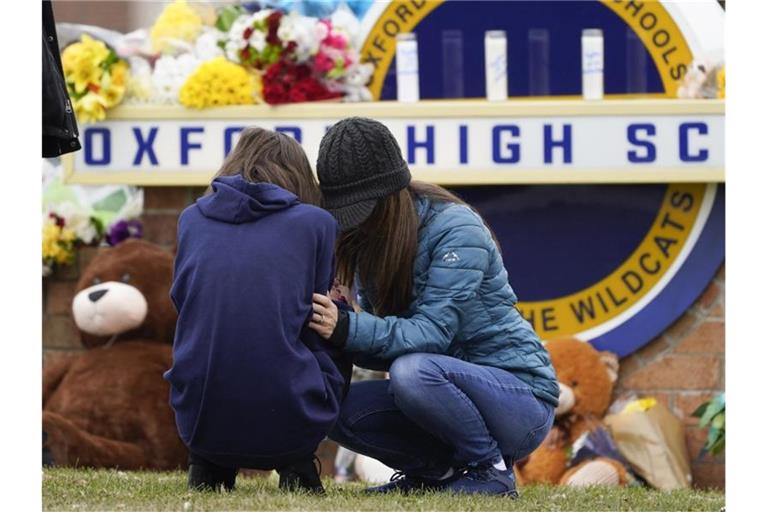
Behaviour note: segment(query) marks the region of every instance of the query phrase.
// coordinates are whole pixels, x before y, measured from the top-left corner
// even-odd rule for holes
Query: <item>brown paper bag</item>
[[[658,403],[644,411],[626,412],[606,416],[605,420],[620,452],[626,459],[634,471],[648,482],[653,487],[664,490],[670,490],[690,487],[692,479],[687,450],[683,423],[662,404]]]

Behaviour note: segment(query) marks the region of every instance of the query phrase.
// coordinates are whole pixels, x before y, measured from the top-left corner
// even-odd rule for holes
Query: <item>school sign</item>
[[[573,2],[509,2],[475,1],[469,10],[464,2],[398,0],[372,3],[361,22],[366,37],[360,43],[361,54],[375,69],[369,88],[377,101],[365,104],[326,103],[269,107],[264,105],[195,111],[181,108],[122,107],[109,112],[107,121],[80,127],[83,150],[64,159],[68,180],[79,183],[127,183],[141,185],[207,185],[245,126],[258,126],[295,136],[314,164],[322,135],[335,121],[348,116],[370,116],[390,126],[416,179],[448,185],[479,210],[497,235],[521,312],[545,340],[571,335],[624,357],[653,339],[685,312],[711,280],[724,258],[724,100],[676,100],[676,90],[691,60],[721,48],[724,16],[716,2],[662,2],[647,0],[609,0]],[[581,101],[580,34],[586,28],[601,28],[605,41],[605,101]],[[410,104],[396,103],[394,63],[396,34],[411,31],[418,35],[421,102]],[[483,39],[485,30],[507,31],[509,101],[485,102]]]
[[[387,124],[399,142],[416,178],[443,184],[464,184],[722,181],[724,176],[724,103],[659,100],[609,100],[593,105],[576,100],[553,100],[545,102],[510,101],[499,104],[468,100],[426,102],[407,107],[382,102],[371,105],[346,104],[273,108],[232,108],[192,113],[183,109],[120,108],[112,112],[108,121],[82,128],[83,151],[76,153],[70,169],[70,180],[87,183],[118,181],[139,184],[207,184],[246,126],[258,126],[287,133],[303,145],[311,162],[316,161],[321,136],[337,120],[347,116],[362,115],[373,117]]]

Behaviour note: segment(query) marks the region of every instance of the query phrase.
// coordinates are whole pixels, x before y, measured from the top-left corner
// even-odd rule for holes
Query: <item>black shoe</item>
[[[43,467],[50,467],[54,466],[54,462],[53,458],[52,453],[47,445],[47,433],[43,430],[43,436],[42,459],[42,463]]]
[[[294,491],[301,490],[319,494],[324,494],[325,491],[320,478],[320,460],[315,456],[314,458],[295,463],[277,470],[279,474],[279,488],[288,491]],[[318,466],[314,465],[317,460]]]
[[[447,491],[461,494],[477,494],[507,496],[513,498],[517,498],[516,481],[513,469],[500,470],[490,465],[486,465],[478,467],[470,468],[459,478],[455,480],[445,488]]]
[[[454,479],[450,478],[442,480],[438,480],[423,478],[406,474],[400,470],[392,475],[389,483],[379,486],[365,489],[365,493],[373,494],[384,493],[399,492],[406,494],[413,492],[435,490],[441,490]]]
[[[236,477],[238,469],[224,468],[210,463],[199,461],[189,464],[188,475],[188,488],[192,490],[221,492],[222,490],[228,492],[234,490]]]

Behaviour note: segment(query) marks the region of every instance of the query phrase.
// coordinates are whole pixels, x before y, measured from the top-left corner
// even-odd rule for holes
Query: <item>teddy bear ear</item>
[[[604,351],[600,353],[600,359],[605,367],[611,382],[615,382],[618,378],[619,364],[618,356],[612,352]]]

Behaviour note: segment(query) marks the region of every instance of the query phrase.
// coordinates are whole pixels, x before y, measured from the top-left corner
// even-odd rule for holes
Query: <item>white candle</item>
[[[508,96],[507,79],[507,45],[506,34],[503,30],[485,31],[485,64],[486,96],[489,101],[502,101],[506,100]]]
[[[598,29],[587,29],[582,31],[581,41],[582,57],[582,92],[584,100],[598,100],[603,98],[604,47],[602,30]]]
[[[419,99],[419,81],[418,48],[416,34],[412,33],[402,33],[397,35],[396,40],[396,64],[397,86],[397,99],[402,102],[417,102]]]

